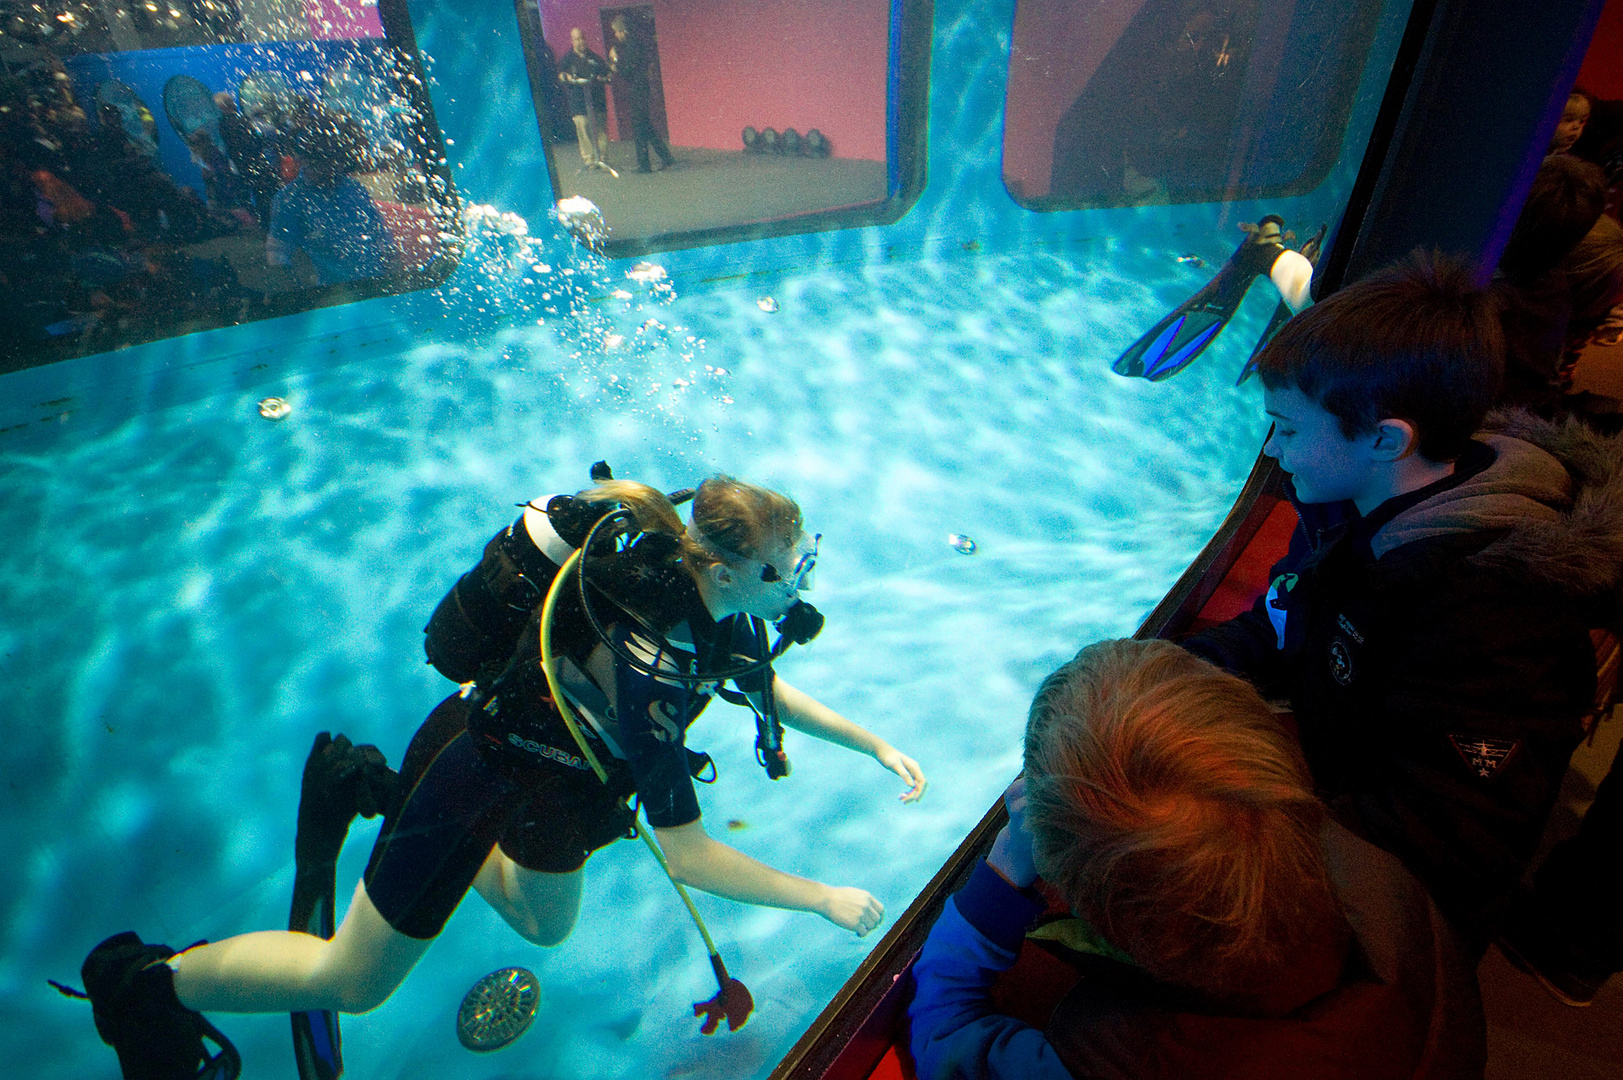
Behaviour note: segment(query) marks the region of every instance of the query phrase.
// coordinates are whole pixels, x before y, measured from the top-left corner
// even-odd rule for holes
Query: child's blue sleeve
[[[910,1047],[920,1080],[1073,1080],[1042,1032],[1016,1019],[993,1011],[988,992],[998,973],[1014,965],[1026,928],[1043,909],[981,862],[963,890],[948,901],[912,968],[917,987],[910,1009]]]

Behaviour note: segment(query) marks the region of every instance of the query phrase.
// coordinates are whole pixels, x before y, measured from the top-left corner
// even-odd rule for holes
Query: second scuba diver
[[[686,730],[715,693],[751,705],[758,717],[757,755],[773,778],[788,772],[778,723],[872,757],[907,785],[902,802],[918,800],[928,781],[911,757],[775,676],[770,663],[790,642],[810,640],[823,618],[799,598],[815,567],[816,539],[804,536],[799,506],[781,494],[718,475],[692,492],[692,522],[685,527],[671,499],[647,485],[610,479],[599,465],[592,490],[527,506],[522,516],[487,545],[485,557],[445,598],[427,629],[430,661],[464,686],[435,708],[412,739],[371,860],[332,939],[301,932],[263,930],[176,952],[125,932],[93,950],[84,971],[99,1030],[133,1077],[144,1063],[179,1056],[199,1063],[200,1036],[222,1041],[199,1012],[365,1012],[382,1004],[408,975],[471,886],[527,941],[549,947],[568,938],[580,907],[583,864],[593,851],[630,834],[639,803],[673,880],[734,901],[813,912],[862,937],[880,924],[884,906],[862,888],[828,885],[774,869],[707,835],[691,781],[711,765],[683,745]],[[578,551],[577,582],[559,580],[550,604],[542,604],[560,569]],[[552,684],[540,663],[543,635],[554,658]],[[769,621],[782,635],[774,647],[764,640]],[[585,719],[572,734],[563,712]],[[355,810],[344,807],[336,822],[346,827]]]

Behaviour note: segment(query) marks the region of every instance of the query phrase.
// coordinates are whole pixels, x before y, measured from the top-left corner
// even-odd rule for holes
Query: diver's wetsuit
[[[506,670],[491,686],[441,702],[415,734],[401,767],[403,799],[386,817],[364,878],[371,903],[397,931],[422,940],[437,936],[494,846],[526,869],[555,873],[576,871],[593,851],[629,833],[633,815],[621,800],[635,793],[650,825],[662,829],[689,824],[700,816],[683,736],[718,687],[714,682],[688,686],[646,675],[615,657],[617,711],[582,672],[597,644],[572,581],[564,586],[554,617],[553,643],[564,671],[563,686],[589,722],[583,729],[609,776],[606,785],[592,772],[554,706],[539,660],[539,603]],[[763,655],[745,616],[712,620],[681,560],[678,538],[647,532],[625,551],[585,557],[585,574],[594,587],[593,611],[614,638],[653,665],[692,672],[736,667],[741,659]],[[695,651],[675,650],[637,627],[638,621],[661,636],[686,622]],[[766,676],[759,672],[736,681],[741,690],[762,690]]]

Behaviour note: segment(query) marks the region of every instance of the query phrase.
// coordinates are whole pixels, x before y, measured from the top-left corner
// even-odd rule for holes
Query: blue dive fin
[[[1267,344],[1290,317],[1293,313],[1285,302],[1281,301],[1276,308],[1262,335],[1259,339],[1236,381],[1235,386],[1243,385],[1256,371],[1260,356]]]
[[[326,731],[318,735],[304,767],[295,844],[295,877],[288,929],[330,939],[334,933],[336,862],[355,811],[334,796],[334,771],[331,767],[337,751],[350,748],[343,736],[337,748]],[[300,1080],[338,1080],[343,1072],[337,1014],[319,1010],[291,1013],[291,1021],[295,1060]]]
[[[1116,374],[1158,381],[1171,377],[1189,365],[1218,335],[1239,306],[1256,275],[1267,273],[1283,248],[1276,233],[1265,236],[1252,231],[1208,284],[1160,321],[1117,358],[1111,368]],[[1263,221],[1277,223],[1279,219],[1271,217]]]
[[[333,938],[336,864],[351,822],[358,814],[369,817],[392,812],[399,794],[399,779],[375,745],[354,745],[344,735],[317,734],[303,771],[295,844],[295,876],[289,928],[329,939]],[[339,1080],[343,1072],[338,1014],[318,1009],[292,1014],[291,1021],[296,1063],[301,1080]]]
[[[1179,372],[1197,357],[1216,336],[1226,321],[1219,313],[1198,310],[1178,314],[1135,354],[1124,358],[1133,370],[1122,370],[1123,360],[1119,360],[1114,370],[1119,374],[1130,374],[1153,381],[1160,381]]]
[[[339,1080],[343,1072],[338,1014],[322,1010],[291,1013],[294,1054],[300,1080]],[[329,865],[308,871],[301,867],[296,873],[290,928],[328,938],[334,934],[335,868]]]
[[[1236,381],[1235,386],[1243,384],[1255,373],[1260,355],[1265,347],[1283,325],[1293,314],[1288,304],[1281,300]],[[1310,263],[1315,265],[1327,230],[1327,224],[1321,224],[1315,235],[1304,242],[1299,251]]]

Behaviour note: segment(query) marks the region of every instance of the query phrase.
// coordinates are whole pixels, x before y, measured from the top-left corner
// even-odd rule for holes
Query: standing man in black
[[[616,16],[610,23],[615,40],[609,51],[611,69],[617,78],[616,101],[630,119],[634,137],[639,173],[651,173],[650,146],[661,160],[663,169],[675,163],[667,145],[652,123],[650,115],[650,90],[649,75],[650,57],[643,43],[630,35],[624,16]]]
[[[569,109],[576,131],[584,168],[608,167],[603,160],[607,149],[607,134],[602,122],[607,107],[604,85],[608,77],[608,69],[602,58],[588,48],[583,31],[578,26],[570,30],[571,48],[559,62],[559,79],[566,87]]]

